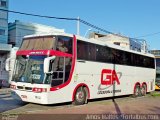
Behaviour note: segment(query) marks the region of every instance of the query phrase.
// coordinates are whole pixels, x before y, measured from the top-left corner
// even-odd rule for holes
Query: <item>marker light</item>
[[[31,90],[34,92],[47,92],[47,88],[36,88],[36,87]]]
[[[12,85],[11,83],[10,88],[12,89],[16,89],[16,85]]]

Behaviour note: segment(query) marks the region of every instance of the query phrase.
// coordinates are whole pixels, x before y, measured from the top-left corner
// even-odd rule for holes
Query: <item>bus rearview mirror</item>
[[[53,57],[48,57],[44,59],[44,73],[50,73],[51,72],[49,68],[50,68],[50,61],[55,59],[57,57],[55,56],[51,56]]]

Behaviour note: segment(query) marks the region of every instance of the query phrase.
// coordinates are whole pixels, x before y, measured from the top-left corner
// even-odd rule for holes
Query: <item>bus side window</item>
[[[86,43],[82,41],[77,41],[77,59],[89,60],[88,59],[87,55],[88,53],[88,48],[87,43]]]
[[[72,38],[63,36],[59,36],[58,39],[57,43],[56,50],[58,50],[62,52],[66,52],[67,53],[72,54],[72,43],[73,45],[72,41],[73,42]]]
[[[57,50],[61,51],[62,52],[68,52],[68,50],[66,46],[65,46],[63,41],[61,40],[59,40],[57,44]]]
[[[96,45],[94,44],[89,43],[88,46],[88,60],[95,61],[96,61]]]

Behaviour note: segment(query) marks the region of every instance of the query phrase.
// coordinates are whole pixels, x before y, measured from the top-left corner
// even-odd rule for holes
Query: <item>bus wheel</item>
[[[137,97],[140,96],[141,92],[140,90],[140,86],[139,85],[135,85],[137,86],[135,87],[133,97]]]
[[[147,85],[143,84],[141,90],[141,95],[144,96],[146,95],[146,86]]]
[[[85,103],[86,99],[86,93],[83,87],[79,87],[76,92],[75,97],[74,95],[74,100],[73,104],[76,105],[83,105]]]

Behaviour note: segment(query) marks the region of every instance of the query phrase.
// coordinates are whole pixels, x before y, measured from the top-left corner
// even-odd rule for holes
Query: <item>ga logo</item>
[[[114,81],[117,82],[118,86],[120,84],[119,77],[118,79],[117,74],[115,70],[107,69],[103,69],[101,73],[101,84],[104,85],[113,85]]]

